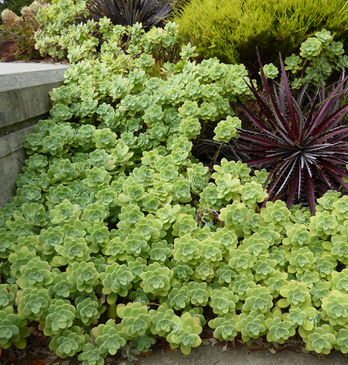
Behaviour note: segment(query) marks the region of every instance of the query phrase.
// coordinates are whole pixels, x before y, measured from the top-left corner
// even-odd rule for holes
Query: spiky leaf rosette
[[[339,106],[342,97],[348,88],[345,84],[346,78],[340,81],[328,97],[323,102],[319,88],[314,100],[310,100],[309,112],[303,106],[303,102],[309,83],[305,85],[297,101],[292,96],[283,62],[280,56],[280,61],[282,73],[281,82],[273,96],[267,82],[259,55],[258,55],[261,72],[261,76],[265,89],[266,97],[257,91],[254,85],[250,82],[249,86],[261,111],[261,117],[256,117],[245,106],[240,103],[242,109],[254,126],[253,130],[240,129],[240,151],[249,154],[251,159],[246,162],[249,166],[266,167],[270,172],[265,187],[271,181],[268,187],[269,199],[273,199],[287,194],[287,203],[288,209],[295,201],[302,202],[305,196],[313,216],[315,212],[315,193],[321,194],[329,190],[338,190],[341,185],[348,190],[348,186],[341,177],[348,177],[345,166],[348,162],[348,125],[340,124],[348,109],[348,104]]]
[[[172,0],[165,0],[161,1],[155,0],[89,0],[87,3],[88,7],[87,8],[90,15],[94,20],[98,21],[105,16],[111,20],[112,24],[126,26],[130,25],[131,26],[137,23],[142,23],[142,26],[145,31],[149,30],[171,14],[172,8],[170,4]]]

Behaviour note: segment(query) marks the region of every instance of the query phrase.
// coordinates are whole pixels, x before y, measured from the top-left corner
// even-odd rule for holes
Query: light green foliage
[[[285,320],[281,318],[281,311],[276,309],[275,309],[271,318],[267,318],[265,321],[265,324],[268,330],[267,337],[267,341],[272,342],[280,343],[281,344],[285,342],[288,338],[294,336],[296,331],[293,322],[285,319]]]
[[[26,341],[25,337],[29,337],[30,332],[26,325],[27,320],[20,318],[18,314],[13,314],[14,311],[12,305],[0,310],[0,344],[2,349],[6,349],[10,347],[12,343],[19,349],[24,349],[26,346]]]
[[[51,284],[48,289],[49,295],[50,293],[51,298],[60,299],[68,298],[73,287],[73,284],[68,281],[68,274],[65,272],[60,272],[59,269],[53,269],[51,273],[53,278],[53,282]]]
[[[346,9],[342,10],[344,2],[338,1],[330,4],[325,1],[270,1],[266,4],[256,3],[246,3],[239,1],[221,3],[217,1],[199,1],[195,0],[184,5],[183,11],[178,12],[174,18],[179,25],[179,31],[184,41],[196,46],[197,53],[203,58],[217,57],[224,62],[233,64],[242,62],[250,67],[257,62],[255,48],[257,46],[263,60],[268,56],[271,61],[276,60],[280,51],[284,57],[289,56],[301,46],[301,55],[312,57],[320,54],[321,47],[328,48],[333,36],[324,30],[317,32],[325,27],[334,33],[338,32],[339,38],[344,36],[344,21],[347,17]],[[295,68],[297,61],[289,62],[289,67]],[[275,72],[270,66],[271,77]],[[337,13],[341,15],[342,19],[337,19]],[[325,13],[325,22],[321,21]],[[236,30],[231,33],[229,29]],[[308,38],[309,34],[315,36]]]
[[[73,356],[81,351],[86,339],[80,332],[80,328],[78,326],[74,326],[67,330],[66,330],[59,335],[53,337],[48,347],[55,352],[59,357],[64,358]]]
[[[189,282],[187,285],[187,294],[190,299],[191,303],[195,306],[199,306],[203,307],[207,305],[209,299],[212,293],[212,288],[205,282],[197,283],[199,282]]]
[[[132,281],[134,277],[133,273],[129,269],[126,265],[119,265],[116,263],[111,264],[113,265],[108,265],[105,271],[100,275],[100,279],[103,285],[103,293],[108,295],[107,299],[109,304],[115,303],[117,298],[117,293],[124,298],[128,293],[128,292],[132,287]]]
[[[241,121],[239,118],[235,117],[227,116],[226,120],[223,120],[219,122],[217,126],[214,130],[215,136],[214,135],[214,140],[227,143],[233,138],[238,138],[239,136],[237,129],[242,127],[241,126]]]
[[[316,271],[306,271],[302,273],[296,273],[296,278],[302,282],[306,283],[306,284],[308,288],[312,288],[315,284],[319,282],[320,278],[320,276],[318,272]]]
[[[237,232],[239,232],[238,228],[239,228],[245,224],[247,220],[247,218],[248,208],[242,203],[237,202],[239,201],[234,201],[232,205],[230,204],[225,207],[227,208],[222,208],[219,217],[220,220],[226,224],[224,225],[228,228],[237,230]]]
[[[49,307],[51,303],[51,299],[47,290],[48,289],[33,289],[27,288],[22,291],[18,292],[16,300],[18,304],[18,314],[20,318],[26,318],[30,320],[39,320],[43,316],[45,316]]]
[[[250,254],[248,250],[243,248],[242,246],[241,246],[236,249],[230,250],[230,254],[231,258],[228,263],[229,266],[235,271],[243,275],[250,273],[251,273],[251,269],[254,265],[255,262],[257,258],[252,254]]]
[[[310,291],[311,292],[313,304],[317,307],[320,307],[322,302],[322,299],[327,296],[331,288],[331,283],[326,281],[320,281],[312,287]]]
[[[138,302],[131,302],[126,305],[120,303],[117,307],[117,314],[122,320],[121,324],[125,333],[126,333],[128,338],[132,338],[135,335],[141,336],[146,334],[147,329],[151,327],[151,317],[148,313],[148,307],[143,305]]]
[[[21,275],[21,267],[26,264],[37,255],[35,251],[30,251],[28,247],[21,247],[18,251],[14,252],[11,253],[9,257],[9,263],[11,263],[11,275],[14,277],[20,277]]]
[[[296,223],[295,225],[289,225],[285,226],[287,234],[287,236],[282,242],[286,247],[290,247],[292,246],[296,248],[299,247],[307,245],[311,242],[311,238],[309,233],[305,225]]]
[[[173,284],[172,289],[168,295],[168,300],[164,302],[170,307],[175,309],[176,310],[180,310],[184,309],[189,305],[190,301],[190,299],[187,294],[187,289],[184,287],[182,287],[181,283],[177,282]]]
[[[261,217],[268,223],[272,223],[275,225],[275,229],[279,232],[283,230],[286,223],[287,222],[290,215],[290,211],[286,208],[286,204],[282,201],[278,199],[275,203],[269,202],[266,203],[266,207],[261,209]]]
[[[217,317],[214,319],[209,321],[208,323],[210,328],[214,329],[214,331],[213,336],[219,340],[220,341],[231,341],[237,336],[237,332],[235,328],[236,321],[235,316],[231,316],[233,315],[229,313],[221,317]]]
[[[239,315],[238,320],[235,326],[236,330],[241,333],[243,341],[246,342],[253,338],[257,338],[261,336],[266,332],[266,328],[264,324],[264,320],[265,318],[263,314],[260,314],[252,310],[249,314],[243,313]]]
[[[121,356],[132,358],[152,345],[156,336],[165,337],[173,348],[181,347],[184,354],[199,344],[207,305],[215,315],[209,324],[218,340],[232,340],[240,333],[245,341],[267,334],[272,342],[282,342],[297,329],[301,337],[307,338],[313,330],[333,321],[337,303],[343,306],[348,290],[346,269],[341,270],[346,261],[345,239],[348,235],[343,198],[334,193],[328,193],[318,200],[315,217],[310,217],[309,209],[298,205],[288,209],[282,201],[262,203],[268,195],[262,190],[269,173],[265,170],[253,171],[243,162],[230,160],[241,123],[233,114],[235,97],[242,99],[250,92],[245,82],[247,71],[243,65],[222,64],[216,59],[207,59],[199,63],[188,58],[195,52],[192,46],[180,50],[176,42],[177,26],[169,21],[164,28],[144,33],[139,25],[127,28],[112,25],[105,20],[78,24],[84,5],[82,1],[58,0],[39,16],[45,22],[36,37],[41,50],[58,58],[67,57],[70,61],[64,85],[50,93],[53,101],[52,117],[38,123],[35,134],[28,136],[25,142],[29,155],[24,172],[17,180],[17,196],[0,211],[0,276],[0,312],[7,311],[12,325],[26,328],[16,320],[39,321],[39,330],[51,338],[51,349],[62,357],[78,355],[83,364],[102,364],[106,356],[121,352]],[[331,65],[339,59],[342,48],[331,41],[328,33],[320,32],[318,37]],[[0,324],[0,340],[6,345],[24,346],[15,329],[1,337],[2,329]],[[214,154],[218,148],[220,155],[211,156],[212,166],[198,160],[199,153]],[[284,314],[280,319],[274,307],[281,307]],[[216,139],[213,146],[206,141],[206,135]],[[293,56],[292,66],[302,64]],[[310,62],[311,68],[317,61],[318,54]],[[269,66],[269,77],[277,71]],[[27,336],[24,328],[20,338]],[[62,18],[63,7],[67,18]]]
[[[260,203],[264,201],[268,196],[268,194],[264,191],[262,186],[261,184],[254,181],[249,182],[251,183],[246,183],[241,189],[241,199],[243,203],[251,209],[255,209],[257,205],[257,203]]]
[[[317,199],[318,205],[316,206],[316,210],[319,211],[323,211],[324,209],[330,211],[331,211],[334,209],[333,204],[337,201],[341,194],[340,193],[340,192],[330,190],[326,192],[321,198]]]
[[[306,284],[301,282],[302,283],[290,282],[280,290],[280,294],[283,298],[278,301],[279,307],[284,308],[291,304],[291,308],[297,308],[304,309],[311,305],[311,298],[309,290]]]
[[[76,310],[74,306],[69,303],[71,302],[58,299],[59,300],[54,300],[52,304],[48,308],[47,316],[44,317],[42,325],[44,333],[47,336],[60,334],[63,331],[72,327],[75,318]]]
[[[278,68],[273,65],[275,64],[269,63],[271,64],[266,64],[263,66],[263,70],[266,78],[273,79],[274,79],[278,76],[279,72]]]
[[[0,284],[0,309],[3,310],[7,307],[12,306],[13,306],[16,296],[18,288],[17,285],[13,284],[12,285],[6,284]]]
[[[174,350],[180,346],[180,348],[183,354],[188,355],[191,351],[191,347],[197,347],[201,344],[201,340],[199,335],[202,331],[202,327],[200,325],[200,320],[196,317],[191,317],[190,313],[186,312],[181,317],[175,316],[173,319],[174,324],[173,329],[166,339]]]
[[[96,323],[99,318],[101,314],[105,309],[105,306],[103,306],[98,298],[94,295],[85,298],[82,296],[77,297],[75,301],[76,309],[76,318],[78,318],[82,321],[83,325],[87,327],[92,323]]]
[[[344,328],[341,328],[338,332],[336,339],[335,349],[339,350],[343,353],[346,354],[348,351],[348,342],[347,344],[348,336],[348,330]]]
[[[333,206],[334,209],[332,213],[336,216],[339,221],[346,221],[348,217],[348,200],[347,202],[348,197],[346,196],[344,196],[334,202],[332,206]]]
[[[98,347],[100,354],[104,355],[108,353],[111,355],[115,355],[120,348],[126,344],[127,335],[122,329],[120,324],[116,325],[115,320],[109,319],[105,324],[101,324],[94,328],[92,332],[95,337],[95,342]]]
[[[198,261],[201,256],[200,249],[201,244],[198,239],[192,238],[190,234],[187,234],[180,238],[176,238],[174,242],[174,247],[172,251],[172,254],[175,260],[180,261],[184,263],[189,263],[194,266]]]
[[[268,258],[268,255],[260,255],[256,261],[254,266],[253,268],[255,279],[259,281],[263,280],[267,280],[267,278],[270,278],[276,272],[275,268],[277,264],[277,261],[273,259]]]
[[[78,361],[82,361],[82,365],[103,365],[105,361],[105,360],[101,355],[99,348],[95,347],[95,345],[91,343],[86,343],[83,348],[83,352],[80,353],[78,357]]]
[[[314,236],[317,236],[325,240],[330,236],[336,234],[338,223],[336,217],[332,215],[327,211],[325,211],[321,213],[320,212],[315,215],[316,216],[311,217],[309,226],[310,230],[310,234]]]
[[[253,288],[248,288],[246,292],[246,299],[243,305],[242,309],[242,313],[249,313],[251,312],[265,314],[273,305],[273,298],[266,288],[259,285],[257,285]]]
[[[51,264],[57,267],[66,265],[71,264],[75,262],[88,261],[90,257],[90,250],[84,238],[74,238],[68,237],[64,240],[64,244],[55,246],[55,250],[60,255],[53,257]]]
[[[173,276],[173,271],[166,267],[162,267],[158,262],[148,265],[147,271],[143,272],[141,275],[142,280],[143,280],[142,284],[141,284],[143,288],[145,293],[151,293],[155,295],[166,296],[171,286],[171,279]]]
[[[51,210],[50,209],[50,214],[52,223],[57,224],[64,222],[67,222],[72,219],[77,219],[80,213],[79,208],[79,206],[75,204],[70,204],[72,203],[68,200],[66,198],[63,202],[57,205]]]
[[[333,347],[336,341],[335,335],[332,326],[325,324],[320,327],[313,329],[304,340],[306,343],[306,349],[309,351],[314,351],[318,353],[328,354]]]
[[[346,269],[344,269],[340,272],[333,272],[331,275],[331,280],[332,288],[335,289],[336,289],[345,294],[347,294],[348,292],[348,270]]]
[[[81,218],[82,221],[86,221],[89,223],[97,223],[95,222],[101,223],[107,217],[109,213],[105,206],[99,203],[93,203],[95,204],[90,204],[85,208]]]
[[[300,52],[300,56],[305,57],[303,58],[311,59],[314,57],[319,55],[321,51],[322,46],[322,42],[317,38],[311,37],[301,44]]]
[[[66,271],[68,274],[67,280],[72,284],[73,284],[73,288],[70,290],[73,292],[77,291],[90,293],[93,291],[93,287],[99,283],[99,278],[98,280],[99,275],[93,262],[88,262],[82,261],[84,262],[75,262],[67,267]]]
[[[281,288],[285,285],[286,285],[286,279],[288,278],[288,274],[285,272],[281,272],[277,270],[276,270],[272,276],[264,280],[264,283],[267,284],[267,288],[271,295],[275,298],[279,296]]]
[[[46,287],[53,281],[52,277],[50,273],[50,267],[46,261],[41,261],[39,257],[34,257],[25,264],[21,264],[20,271],[21,275],[17,282],[18,286],[23,289],[28,288],[33,289],[42,287]]]
[[[245,275],[237,275],[234,280],[234,281],[231,282],[229,286],[232,291],[239,296],[240,300],[244,300],[247,298],[246,293],[249,288],[253,288],[257,285],[256,284],[254,280],[254,276],[250,273],[249,273]]]
[[[14,235],[6,230],[5,228],[0,228],[0,257],[3,258],[7,258],[10,253],[12,252],[14,237]]]
[[[294,247],[290,253],[286,253],[286,257],[289,263],[289,265],[288,269],[289,273],[302,273],[305,271],[314,269],[315,267],[316,260],[311,250],[307,247],[303,247],[296,249]]]
[[[190,168],[187,169],[187,178],[190,184],[191,189],[194,194],[198,194],[202,192],[202,191],[206,186],[209,180],[210,175],[208,167],[204,166],[203,166],[202,162],[197,164],[193,164]]]
[[[239,297],[232,292],[228,289],[224,287],[220,288],[222,289],[215,289],[212,294],[211,297],[209,304],[213,310],[213,312],[219,316],[223,316],[229,313],[230,314],[235,314],[236,303],[239,301]]]
[[[167,305],[161,304],[163,305],[159,306],[157,310],[150,310],[149,313],[151,316],[151,323],[152,321],[151,329],[151,333],[155,335],[159,335],[163,337],[164,337],[171,332],[174,326],[174,320],[173,322],[174,313],[173,309],[168,309]]]
[[[332,261],[331,257],[329,253],[323,253],[321,257],[317,257],[316,262],[316,269],[319,273],[321,277],[325,278],[330,279],[332,273],[337,265],[337,261]]]
[[[343,294],[337,290],[332,290],[328,296],[322,299],[322,304],[321,306],[323,310],[322,316],[325,320],[330,322],[330,324],[334,326],[338,324],[342,326],[345,326],[348,320],[348,294]]]
[[[132,339],[129,344],[129,345],[137,351],[146,353],[147,352],[148,352],[151,346],[156,343],[156,339],[154,336],[148,335],[145,335],[141,336],[137,336]]]
[[[325,248],[331,248],[331,257],[333,261],[334,261],[338,260],[344,264],[348,264],[348,260],[347,241],[348,239],[346,235],[341,235],[343,236],[332,236],[331,239],[331,245],[329,242],[325,241]]]
[[[295,327],[299,326],[299,331],[301,331],[302,336],[304,332],[304,337],[306,337],[308,333],[308,332],[312,330],[314,326],[315,318],[318,314],[316,309],[313,307],[307,307],[306,309],[294,308],[290,308],[289,312],[282,315],[282,319],[288,321],[290,321]]]

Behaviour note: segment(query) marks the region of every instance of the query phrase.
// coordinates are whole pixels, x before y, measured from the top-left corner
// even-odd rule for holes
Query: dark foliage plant
[[[266,79],[259,54],[258,55],[262,80],[265,91],[265,96],[258,92],[252,83],[247,84],[255,97],[260,110],[260,115],[256,116],[244,105],[240,103],[241,109],[252,123],[253,128],[240,130],[240,151],[247,154],[251,157],[246,163],[250,166],[266,167],[270,173],[266,185],[272,179],[268,187],[269,199],[273,200],[287,195],[287,207],[295,203],[308,202],[311,213],[315,215],[315,199],[328,190],[338,190],[342,187],[348,190],[348,185],[342,178],[348,178],[346,166],[348,162],[348,125],[343,121],[348,109],[348,104],[341,105],[344,96],[348,89],[346,82],[347,78],[342,79],[326,99],[323,86],[319,88],[315,96],[306,103],[304,101],[308,95],[308,82],[303,88],[297,99],[293,98],[281,56],[280,58],[282,74],[280,84],[274,86],[274,92],[269,86]]]
[[[142,23],[143,29],[146,31],[150,30],[154,25],[158,26],[161,21],[169,16],[172,13],[171,0],[93,0],[89,0],[87,4],[88,12],[93,19],[97,21],[105,16],[110,19],[114,25],[123,25],[121,26],[133,25],[136,23]]]

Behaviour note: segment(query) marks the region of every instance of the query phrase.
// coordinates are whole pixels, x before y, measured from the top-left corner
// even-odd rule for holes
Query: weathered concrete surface
[[[64,73],[69,65],[62,65],[35,63],[0,63],[0,184],[1,188],[0,199],[0,206],[6,204],[15,192],[15,180],[20,172],[26,157],[23,142],[25,137],[34,131],[35,124],[42,119],[46,119],[49,115],[49,111],[52,105],[48,93],[51,90],[62,85],[64,78]]]
[[[312,354],[299,352],[295,352],[288,350],[284,352],[272,353],[268,350],[263,349],[254,352],[249,349],[243,348],[229,348],[224,352],[222,352],[222,347],[217,345],[201,345],[200,347],[192,349],[190,355],[186,356],[182,354],[180,350],[173,352],[163,348],[155,348],[152,354],[146,357],[139,357],[137,361],[131,364],[146,365],[348,365],[348,359],[341,353],[334,351],[329,355],[320,359],[316,356]]]
[[[37,71],[58,70],[66,70],[68,66],[68,65],[63,64],[45,63],[34,62],[34,63],[25,62],[21,62],[17,61],[18,62],[0,62],[0,75],[20,73],[25,73],[33,71]]]

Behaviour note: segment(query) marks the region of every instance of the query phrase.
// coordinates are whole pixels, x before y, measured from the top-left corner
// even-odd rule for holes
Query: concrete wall
[[[9,202],[10,197],[15,195],[16,188],[15,181],[20,172],[26,158],[23,142],[25,137],[29,134],[35,132],[35,125],[39,120],[48,118],[51,106],[51,102],[48,93],[49,91],[62,85],[64,78],[64,73],[68,66],[64,65],[44,64],[38,63],[0,63],[0,207]]]

